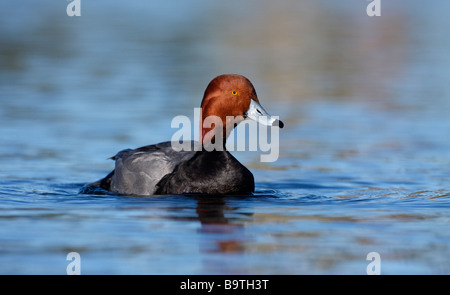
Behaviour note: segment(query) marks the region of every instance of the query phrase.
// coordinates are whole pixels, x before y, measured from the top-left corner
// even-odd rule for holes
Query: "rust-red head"
[[[213,141],[216,135],[221,135],[224,143],[226,139],[233,128],[240,122],[247,118],[254,120],[264,125],[273,126],[277,126],[282,129],[285,124],[269,115],[260,104],[255,89],[250,81],[244,76],[233,74],[224,74],[216,77],[210,82],[205,91],[203,99],[201,104],[202,114],[200,125],[200,142],[203,143]]]

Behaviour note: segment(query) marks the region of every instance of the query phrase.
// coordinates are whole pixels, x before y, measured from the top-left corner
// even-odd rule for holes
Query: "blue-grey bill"
[[[246,113],[246,117],[255,121],[263,125],[270,126],[279,126],[277,127],[282,128],[284,127],[284,123],[277,118],[277,117],[269,115],[265,109],[257,102],[253,100],[251,100],[250,105]]]

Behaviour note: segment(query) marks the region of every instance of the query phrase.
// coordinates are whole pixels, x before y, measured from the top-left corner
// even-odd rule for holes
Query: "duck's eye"
[[[237,95],[237,91],[232,91],[232,93],[231,91],[232,95]]]

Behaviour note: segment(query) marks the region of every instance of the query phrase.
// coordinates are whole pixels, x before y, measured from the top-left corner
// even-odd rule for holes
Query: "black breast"
[[[210,194],[223,194],[250,193],[254,191],[254,178],[251,172],[238,161],[227,151],[198,151],[192,158],[187,161],[181,163],[175,168],[173,172],[163,177],[157,185],[157,189],[155,194],[183,194],[187,193]]]

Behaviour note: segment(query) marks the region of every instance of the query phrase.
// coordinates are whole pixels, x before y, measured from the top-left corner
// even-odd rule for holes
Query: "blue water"
[[[205,1],[135,1],[125,4],[120,1],[82,1],[80,17],[67,17],[67,1],[3,1],[0,5],[0,274],[66,274],[68,252],[80,253],[82,274],[366,274],[368,252],[379,252],[382,274],[450,274],[450,67],[449,4],[414,1],[382,1],[382,16],[369,18],[365,12],[367,1],[250,1],[209,2]],[[254,196],[170,196],[134,197],[103,193],[91,194],[79,193],[84,184],[101,178],[113,169],[113,162],[106,159],[124,148],[133,148],[170,139],[175,130],[170,128],[171,119],[178,114],[193,117],[193,108],[198,107],[206,85],[213,77],[223,73],[238,73],[247,76],[253,83],[266,110],[284,121],[286,127],[280,131],[280,155],[276,163],[259,162],[260,152],[232,152],[255,175],[256,189]]]

